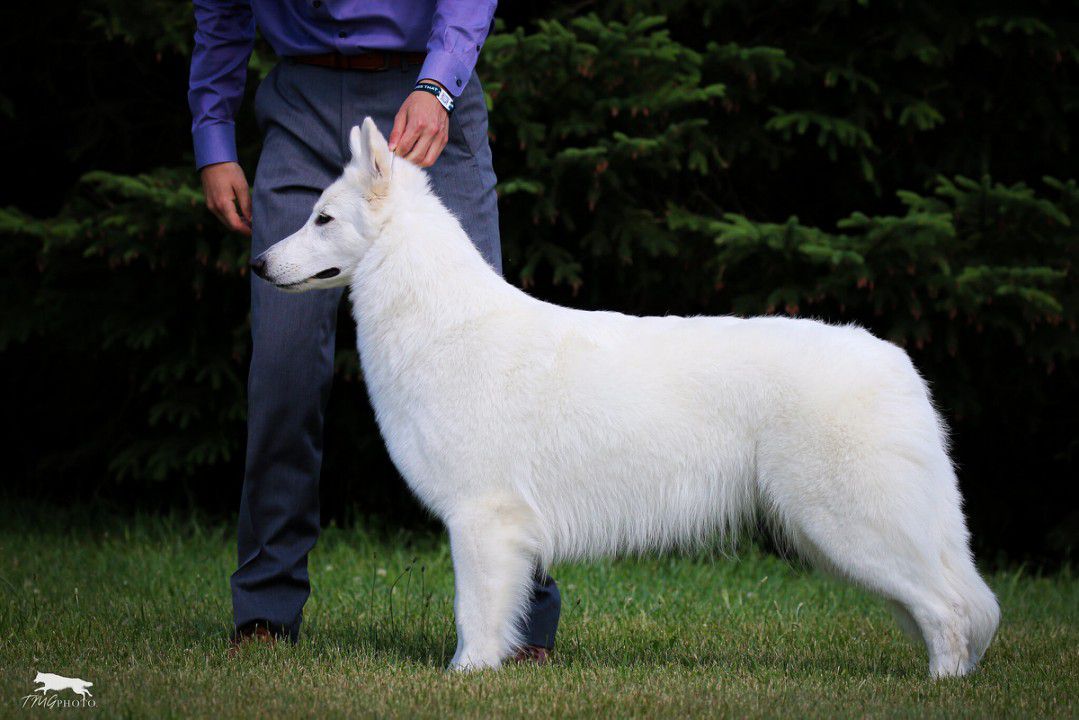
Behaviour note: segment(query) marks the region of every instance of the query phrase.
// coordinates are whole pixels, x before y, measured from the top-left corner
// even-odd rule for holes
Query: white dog
[[[50,691],[57,691],[68,689],[82,697],[93,697],[87,688],[93,686],[92,682],[87,681],[77,678],[71,678],[51,673],[37,672],[34,683],[42,683],[42,686],[34,688],[34,692],[42,692],[44,695]]]
[[[556,560],[667,548],[734,533],[757,513],[768,519],[807,559],[888,599],[904,629],[925,641],[932,676],[964,675],[976,667],[1000,620],[998,604],[974,567],[944,428],[923,381],[903,351],[857,327],[783,318],[643,317],[568,309],[536,300],[506,282],[486,264],[457,221],[430,189],[424,171],[392,155],[371,119],[351,132],[352,161],[318,201],[307,224],[253,261],[254,271],[280,288],[297,291],[349,285],[365,380],[390,455],[415,495],[448,526],[454,565],[458,646],[450,667],[461,669],[496,667],[517,648],[534,565]]]

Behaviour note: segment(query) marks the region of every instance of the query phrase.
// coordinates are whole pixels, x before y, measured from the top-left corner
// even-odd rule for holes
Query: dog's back
[[[589,313],[545,306],[529,321],[514,311],[517,333],[504,325],[486,335],[486,344],[504,343],[507,349],[472,359],[472,368],[459,370],[438,394],[475,407],[424,434],[449,440],[431,443],[443,469],[483,452],[507,484],[501,490],[522,500],[533,517],[545,560],[664,548],[736,533],[745,521],[774,511],[773,485],[808,464],[830,464],[829,453],[862,452],[856,445],[888,432],[908,433],[911,415],[920,415],[924,438],[932,439],[939,430],[921,383],[902,352],[855,327],[836,327],[806,320],[693,317],[640,318],[610,313]],[[901,385],[910,391],[888,415],[861,412]],[[846,426],[858,411],[868,424],[856,438]],[[455,488],[457,502],[468,502],[468,488]]]

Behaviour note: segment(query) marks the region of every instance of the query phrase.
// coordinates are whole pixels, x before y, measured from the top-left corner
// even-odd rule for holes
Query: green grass
[[[1046,578],[1006,572],[989,578],[1002,601],[1004,624],[980,671],[966,679],[930,682],[924,652],[904,639],[881,603],[865,593],[750,549],[736,559],[703,555],[560,565],[553,570],[563,589],[564,609],[556,663],[545,668],[517,667],[465,676],[442,671],[455,646],[452,618],[452,578],[447,546],[441,535],[382,534],[329,529],[312,555],[313,592],[300,645],[254,648],[237,661],[225,658],[230,606],[227,581],[234,553],[230,530],[179,521],[96,519],[90,510],[79,520],[9,506],[6,527],[0,530],[0,717],[52,712],[98,712],[110,717],[493,717],[865,717],[1069,717],[1079,713],[1079,582],[1069,572]],[[22,708],[37,670],[92,680],[95,710]]]

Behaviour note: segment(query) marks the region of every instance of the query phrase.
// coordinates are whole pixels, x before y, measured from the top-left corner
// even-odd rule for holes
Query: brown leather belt
[[[408,64],[422,65],[427,54],[416,52],[369,52],[353,55],[345,55],[338,53],[330,53],[302,56],[294,56],[290,59],[299,63],[342,70],[381,71],[401,67]]]

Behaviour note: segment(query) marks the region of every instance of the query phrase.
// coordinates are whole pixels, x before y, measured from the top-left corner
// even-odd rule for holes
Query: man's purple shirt
[[[195,44],[192,57],[188,99],[193,118],[192,128],[196,166],[237,160],[235,137],[235,118],[243,97],[247,65],[254,43],[256,25],[279,57],[298,56],[337,52],[348,55],[381,50],[428,53],[417,77],[435,79],[456,96],[465,88],[490,28],[497,0],[193,0],[196,23]]]

